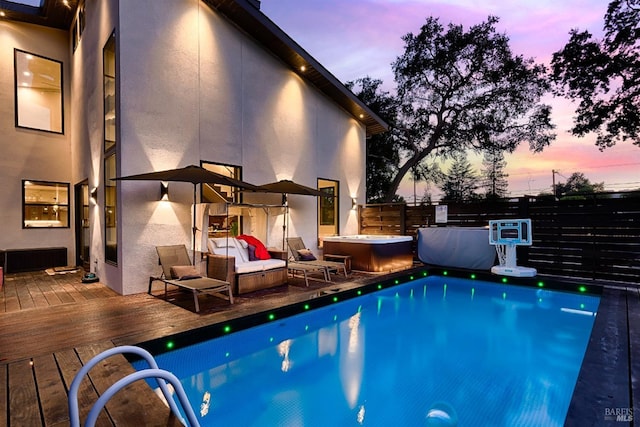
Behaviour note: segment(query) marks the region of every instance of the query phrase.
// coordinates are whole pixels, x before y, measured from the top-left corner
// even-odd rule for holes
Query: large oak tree
[[[540,151],[555,138],[550,117],[550,107],[541,103],[540,99],[549,89],[544,66],[535,64],[533,59],[526,59],[511,52],[508,38],[503,34],[498,34],[495,28],[498,18],[490,16],[486,22],[470,27],[466,32],[461,25],[449,24],[446,29],[437,18],[429,17],[417,35],[410,33],[404,36],[405,51],[393,64],[398,98],[401,108],[397,126],[397,145],[402,157],[402,161],[386,192],[385,202],[393,200],[400,183],[407,173],[416,169],[429,154],[448,156],[468,150],[484,151],[488,149],[512,151],[522,142],[528,143],[531,150]]]
[[[557,93],[579,102],[571,131],[576,136],[584,136],[590,133],[596,133],[596,145],[602,150],[621,141],[629,140],[640,147],[640,0],[614,0],[609,5],[606,13],[604,26],[605,34],[603,40],[597,40],[587,31],[571,30],[569,41],[562,50],[554,53],[551,65],[552,69],[552,78],[557,86]]]

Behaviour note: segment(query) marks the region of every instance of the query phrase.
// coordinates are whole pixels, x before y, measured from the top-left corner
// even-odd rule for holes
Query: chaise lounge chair
[[[169,246],[157,246],[156,249],[162,269],[162,274],[158,277],[151,276],[149,280],[149,286],[148,293],[151,294],[152,284],[155,281],[160,281],[164,283],[165,291],[165,300],[167,296],[167,284],[191,291],[193,293],[195,308],[195,312],[199,312],[198,294],[203,293],[213,295],[228,300],[233,304],[233,294],[229,282],[201,276],[192,264],[185,245],[171,245]]]
[[[325,267],[328,273],[333,272],[337,273],[341,271],[344,273],[345,277],[348,277],[347,269],[345,264],[341,262],[321,260],[316,259],[310,252],[305,245],[301,237],[286,238],[291,259],[298,263],[308,264],[316,266]]]

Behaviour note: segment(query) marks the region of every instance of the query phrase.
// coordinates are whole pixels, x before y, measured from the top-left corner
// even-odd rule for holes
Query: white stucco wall
[[[340,232],[350,234],[358,232],[355,217],[350,210],[352,195],[364,201],[365,157],[365,128],[290,69],[198,0],[139,0],[120,4],[119,46],[120,70],[121,176],[196,164],[202,160],[243,166],[243,179],[256,185],[287,178],[315,188],[317,177],[340,180]],[[170,202],[159,202],[159,182],[122,182],[120,204],[122,290],[125,294],[145,291],[149,275],[159,273],[155,245],[191,243],[191,206],[193,191],[192,184],[169,183]],[[302,236],[314,249],[317,233],[316,198],[291,195],[290,199],[291,215],[288,234]],[[277,243],[282,237],[282,215],[270,222],[269,240]],[[250,195],[247,199],[278,202],[281,197],[274,195]]]
[[[117,25],[117,0],[94,0],[87,3],[85,10],[85,28],[75,52],[71,56],[71,121],[70,125],[71,143],[71,168],[74,184],[87,180],[90,191],[97,187],[97,202],[90,201],[90,269],[98,274],[99,280],[122,294],[122,280],[120,268],[105,263],[104,254],[104,220],[103,149],[104,119],[103,61],[102,56],[103,48]]]
[[[115,28],[117,39],[119,91],[119,120],[118,151],[120,176],[196,164],[205,161],[242,166],[245,180],[259,185],[286,178],[315,188],[318,177],[340,181],[340,233],[356,234],[357,224],[350,197],[364,201],[365,157],[365,127],[254,41],[198,0],[95,0],[86,4],[86,26],[75,52],[71,52],[69,32],[0,20],[0,132],[2,139],[0,205],[15,207],[0,210],[0,249],[13,248],[67,246],[69,263],[75,262],[73,185],[87,180],[90,189],[98,188],[98,201],[91,204],[91,270],[99,274],[101,281],[124,295],[146,291],[149,276],[159,273],[155,245],[191,243],[191,206],[194,186],[184,183],[170,183],[170,202],[159,202],[159,182],[122,182],[119,187],[119,265],[104,263],[103,78],[102,49]],[[16,128],[14,122],[13,52],[14,47],[64,62],[65,135],[60,135]],[[68,182],[71,190],[70,201],[71,228],[65,229],[22,230],[21,179]],[[301,236],[314,251],[317,234],[317,198],[290,195],[289,236]],[[259,211],[251,211],[251,230],[274,246],[280,246],[284,216],[276,211],[267,223]],[[247,202],[280,203],[280,195],[252,194],[244,196]]]
[[[0,230],[0,249],[59,247],[67,247],[68,264],[73,264],[75,260],[73,225],[73,185],[71,173],[70,139],[69,134],[70,115],[68,113],[70,104],[68,36],[66,32],[33,25],[4,20],[0,20],[0,143],[2,153],[0,160]],[[15,48],[63,62],[64,125],[65,134],[57,134],[28,129],[19,128],[15,126],[14,52]],[[54,229],[22,229],[22,179],[61,182],[70,184],[70,203],[71,227]]]

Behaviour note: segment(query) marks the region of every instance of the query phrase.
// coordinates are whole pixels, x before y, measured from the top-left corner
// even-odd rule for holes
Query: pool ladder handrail
[[[150,367],[127,375],[110,386],[99,398],[92,407],[85,422],[85,427],[93,427],[100,413],[108,401],[122,388],[134,382],[144,378],[155,378],[171,410],[184,425],[185,421],[181,415],[172,395],[167,386],[166,380],[171,384],[183,408],[190,425],[194,427],[200,427],[199,423],[182,386],[179,380],[173,373],[159,368],[156,361],[148,351],[136,346],[120,346],[102,352],[94,357],[78,371],[69,389],[68,400],[70,423],[71,427],[80,427],[80,420],[78,404],[78,390],[82,380],[97,363],[113,355],[127,353],[135,354],[146,360]]]

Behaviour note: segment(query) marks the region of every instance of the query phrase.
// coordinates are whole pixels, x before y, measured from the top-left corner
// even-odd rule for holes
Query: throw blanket
[[[271,257],[263,243],[255,237],[248,235],[240,235],[235,238],[246,241],[249,245],[253,245],[256,249],[255,252],[256,258],[262,260],[266,260],[271,258]]]

